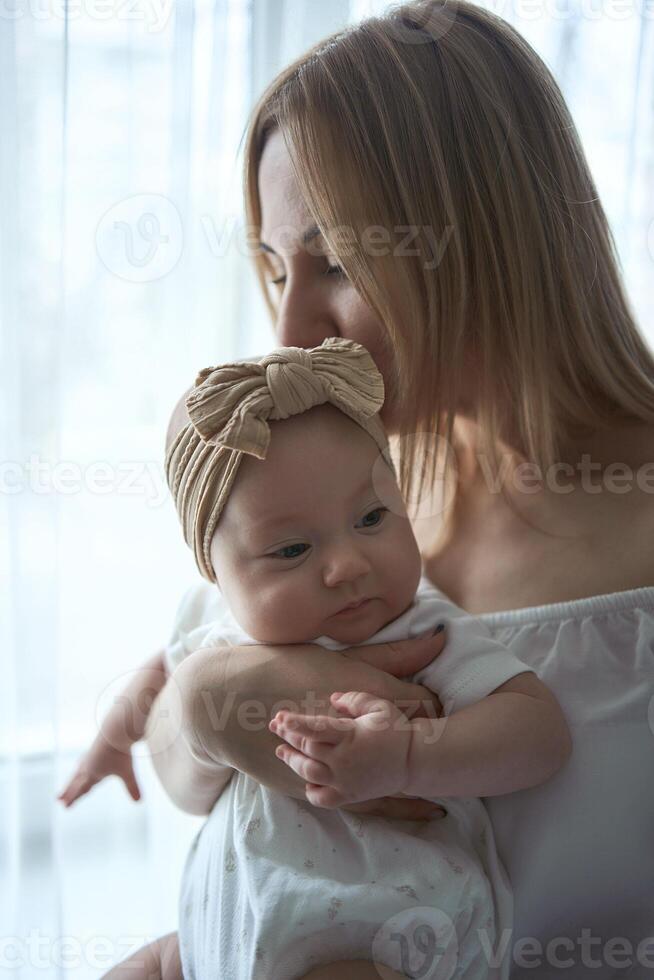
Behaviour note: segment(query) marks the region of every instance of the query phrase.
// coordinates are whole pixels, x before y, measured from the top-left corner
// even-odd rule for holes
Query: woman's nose
[[[367,574],[370,570],[370,564],[365,555],[354,547],[345,545],[332,553],[326,561],[323,570],[323,578],[326,586],[331,587],[344,583],[353,583],[362,576]]]
[[[282,296],[275,324],[275,333],[278,346],[291,346],[309,348],[318,347],[325,338],[339,335],[338,327],[329,310],[317,302],[312,302],[310,297],[303,293],[300,283],[291,288],[287,285]]]

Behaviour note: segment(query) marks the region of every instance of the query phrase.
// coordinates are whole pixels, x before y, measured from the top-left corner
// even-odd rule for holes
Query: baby
[[[332,695],[332,713],[276,711],[268,726],[281,738],[276,755],[305,780],[307,803],[280,794],[236,770],[228,772],[225,788],[192,845],[183,873],[178,948],[169,945],[165,960],[157,943],[136,955],[151,973],[128,960],[112,971],[111,977],[182,976],[192,980],[223,976],[232,980],[299,980],[314,967],[341,960],[367,960],[405,975],[442,980],[508,977],[512,905],[509,884],[496,854],[489,819],[479,797],[510,792],[545,781],[565,763],[570,751],[569,729],[552,695],[528,667],[492,638],[483,625],[454,606],[421,573],[421,559],[398,487],[379,411],[383,403],[383,381],[366,349],[353,342],[330,337],[315,349],[283,348],[255,363],[243,362],[203,370],[187,400],[190,421],[175,437],[166,456],[167,477],[185,534],[203,577],[216,584],[227,606],[221,619],[178,634],[165,653],[169,673],[192,652],[224,645],[315,643],[330,650],[402,640],[446,622],[449,640],[446,649],[412,679],[439,694],[445,716],[407,719],[394,704],[361,691]],[[355,814],[343,805],[402,793],[443,804],[448,816],[428,823]],[[79,771],[61,796],[69,803],[94,782]],[[111,770],[125,776],[125,763]]]

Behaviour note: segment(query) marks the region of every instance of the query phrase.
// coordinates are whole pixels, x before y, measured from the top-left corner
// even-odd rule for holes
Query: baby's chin
[[[376,627],[372,630],[369,626],[361,627],[356,627],[352,626],[346,627],[330,627],[320,635],[328,637],[330,639],[348,646],[355,646],[365,642],[377,633],[381,627]],[[318,640],[318,637],[313,638]]]
[[[381,616],[377,610],[371,610],[372,615],[368,617],[362,614],[361,621],[356,620],[339,622],[332,621],[324,625],[327,626],[322,634],[338,642],[353,646],[366,642],[385,627],[397,619],[410,607],[411,602],[403,609],[397,609],[390,613],[387,607],[381,610]]]
[[[288,633],[277,624],[251,623],[241,625],[257,643],[271,645],[297,645],[313,643],[323,636],[347,646],[353,646],[364,643],[385,627],[403,615],[412,605],[415,597],[411,597],[407,602],[390,604],[379,598],[372,600],[369,609],[343,618],[339,621],[338,617],[333,616],[316,624],[311,628],[292,630]]]

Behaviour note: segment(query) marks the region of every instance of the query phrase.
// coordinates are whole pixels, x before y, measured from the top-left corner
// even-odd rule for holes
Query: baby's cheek
[[[292,581],[279,581],[271,584],[258,583],[252,593],[253,597],[247,613],[248,624],[247,631],[260,642],[281,644],[307,642],[311,632],[310,625],[306,622],[308,614],[307,603],[294,591]],[[290,579],[290,575],[279,576]]]
[[[243,611],[243,619],[247,625],[247,631],[260,642],[271,642],[270,638],[275,635],[278,617],[277,611],[272,596],[261,590],[255,588],[247,592],[247,599]]]

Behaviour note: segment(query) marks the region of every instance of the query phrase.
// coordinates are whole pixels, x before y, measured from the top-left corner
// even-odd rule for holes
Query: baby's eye
[[[364,522],[368,520],[368,518],[373,517],[376,515],[380,515],[377,520],[373,523],[367,523],[363,525],[366,527],[374,527],[379,525],[383,519],[382,514],[388,511],[388,508],[384,507],[379,507],[371,511],[362,519]]]
[[[301,548],[305,549],[310,547],[301,543],[286,546],[270,554],[270,557],[279,557],[285,559],[293,559],[301,556],[305,552],[297,552],[289,554],[291,552],[295,549]]]

